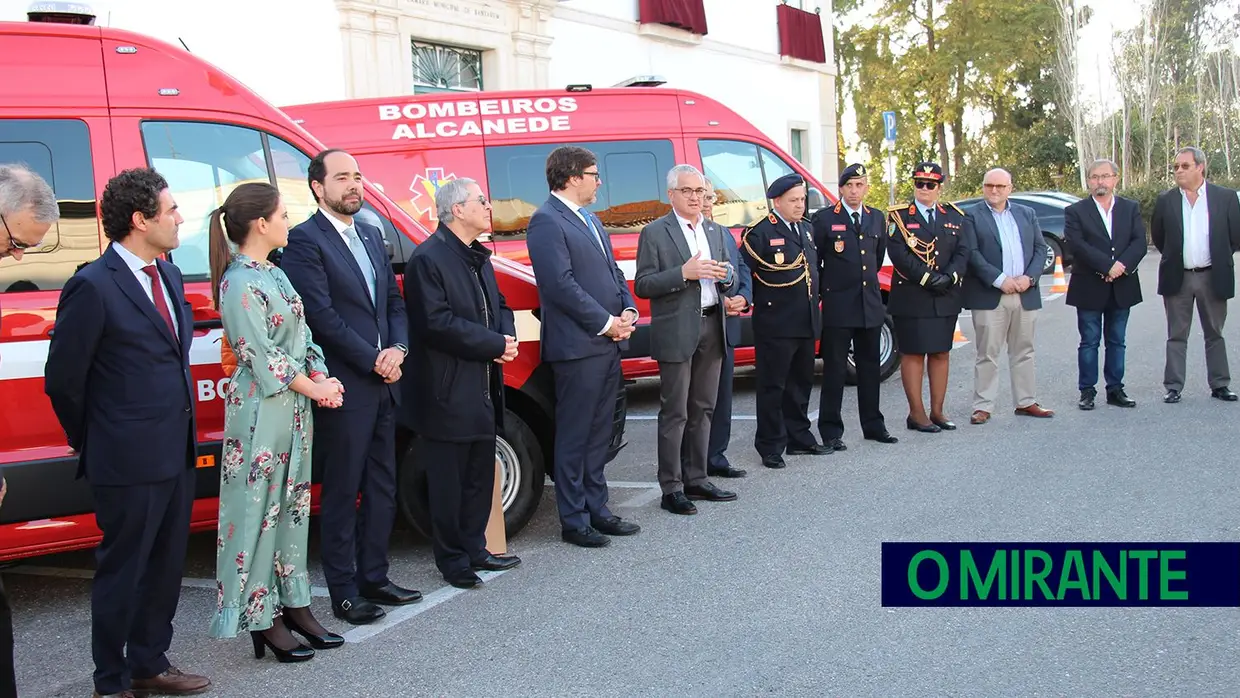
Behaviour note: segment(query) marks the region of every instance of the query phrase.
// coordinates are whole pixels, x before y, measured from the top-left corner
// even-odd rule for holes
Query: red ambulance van
[[[360,99],[283,107],[283,111],[323,141],[351,151],[374,182],[380,184],[389,197],[430,230],[438,225],[432,200],[438,184],[460,176],[479,180],[493,204],[491,244],[498,255],[528,263],[524,237],[531,214],[548,198],[544,167],[546,155],[557,146],[571,144],[588,148],[598,156],[602,183],[597,202],[592,207],[609,231],[618,262],[632,285],[640,228],[670,211],[665,174],[677,163],[690,163],[706,173],[717,193],[713,219],[731,229],[738,240],[743,229],[769,214],[765,187],[777,177],[796,171],[809,181],[809,209],[835,204],[835,198],[800,164],[734,111],[710,98],[684,90],[655,87],[594,88],[580,84],[561,90],[430,94],[401,98]],[[643,319],[626,353],[624,372],[626,379],[657,375],[657,363],[649,358],[648,303],[636,298]],[[889,318],[882,339],[882,378],[893,374],[899,362]],[[736,353],[737,365],[752,364],[753,354],[749,317],[743,317],[743,343]],[[879,272],[885,299],[890,286],[890,263]]]
[[[195,530],[212,530],[217,522],[218,460],[223,423],[220,324],[208,289],[207,216],[237,184],[267,180],[281,189],[293,221],[305,220],[315,208],[306,183],[308,160],[324,145],[236,80],[184,50],[144,36],[115,29],[55,23],[0,23],[0,163],[25,163],[51,182],[60,202],[61,218],[40,247],[26,252],[22,262],[0,262],[0,460],[10,489],[0,513],[0,560],[89,547],[99,542],[88,484],[75,478],[76,464],[43,390],[43,372],[60,289],[79,266],[100,256],[105,243],[96,204],[108,179],[123,169],[150,165],[169,179],[184,218],[180,247],[169,255],[185,276],[187,297],[194,307],[195,335],[191,356],[197,388],[198,478],[192,525]],[[506,369],[508,438],[496,443],[503,472],[502,498],[510,535],[526,525],[541,500],[553,442],[553,396],[548,368],[539,363],[537,297],[532,270],[517,261],[495,260],[500,285],[517,317],[521,357]],[[428,235],[427,230],[368,182],[364,215],[383,229],[397,275],[417,242]],[[427,531],[424,482],[410,453],[411,431],[402,427],[397,438],[401,511],[416,526]],[[618,396],[612,454],[620,448],[625,415],[623,392]]]

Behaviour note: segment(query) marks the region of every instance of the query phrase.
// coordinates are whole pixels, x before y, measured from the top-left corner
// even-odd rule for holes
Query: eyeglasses
[[[1102,181],[1107,180],[1114,179],[1118,176],[1110,172],[1103,174],[1091,174],[1086,178],[1090,181]]]
[[[596,178],[596,180],[601,180],[601,174],[597,171],[590,172],[588,171],[584,171],[580,174],[583,176],[592,176]]]
[[[938,187],[938,182],[919,180],[914,181],[914,186],[919,189],[925,189],[930,190],[934,189]]]
[[[684,187],[673,190],[688,198],[689,197],[705,197],[709,190],[702,188],[694,188]]]
[[[983,183],[983,187],[987,189],[1003,190],[1009,188],[1009,185],[1005,184],[999,184]]]
[[[11,249],[22,251],[27,250],[35,246],[35,245],[16,239],[12,234],[11,229],[8,227],[7,222],[1,213],[0,215],[0,224],[3,224],[8,238],[8,244]]]
[[[1174,163],[1172,167],[1173,171],[1188,170],[1198,166],[1194,163]]]

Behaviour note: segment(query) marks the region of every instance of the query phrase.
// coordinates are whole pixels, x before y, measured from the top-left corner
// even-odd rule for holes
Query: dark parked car
[[[1067,206],[1081,199],[1071,194],[1051,191],[1039,191],[1037,192],[1020,192],[1010,195],[1009,200],[1031,207],[1037,215],[1047,246],[1047,257],[1044,267],[1044,273],[1053,273],[1057,256],[1061,256],[1065,272],[1071,264],[1071,256],[1064,243],[1064,210]],[[981,196],[953,202],[961,209],[985,201]]]

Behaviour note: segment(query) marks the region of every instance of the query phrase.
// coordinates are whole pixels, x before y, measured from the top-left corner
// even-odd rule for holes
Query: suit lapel
[[[1215,232],[1216,228],[1221,232],[1217,237],[1228,240],[1226,203],[1224,196],[1229,195],[1214,184],[1206,183],[1208,226],[1208,243],[1212,256],[1215,256],[1213,242],[1216,236]]]
[[[184,358],[188,358],[188,349],[193,339],[193,323],[192,310],[188,315],[183,311],[187,303],[180,284],[172,283],[173,276],[171,268],[173,264],[157,259],[157,265],[166,288],[172,299],[174,312],[176,312],[177,325],[179,331],[180,347],[183,351]]]
[[[666,217],[666,230],[670,238],[684,261],[688,261],[691,256],[687,243],[684,230],[679,227],[680,223],[673,212]]]
[[[147,297],[146,293],[132,271],[121,257],[110,246],[105,254],[108,255],[108,265],[113,273],[113,279],[120,289],[146,318],[155,326],[156,331],[168,341],[171,346],[179,351],[181,348],[172,334],[163,318],[159,314],[151,298]],[[177,312],[180,313],[180,303],[177,302]],[[170,292],[175,301],[177,295]],[[183,328],[185,323],[181,323]]]
[[[340,256],[344,264],[352,270],[363,294],[369,300],[370,295],[364,275],[352,253],[342,236],[322,212],[318,211],[315,216],[321,231],[328,242],[328,246],[334,249]]]
[[[576,230],[585,237],[590,246],[603,257],[606,261],[610,261],[606,252],[600,246],[599,241],[595,239],[595,236],[586,225],[582,218],[569,208],[553,194],[550,198],[551,203],[559,211],[561,216]],[[581,208],[582,215],[590,215],[587,209]]]

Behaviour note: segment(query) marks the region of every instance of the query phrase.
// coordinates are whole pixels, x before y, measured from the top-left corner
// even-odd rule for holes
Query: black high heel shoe
[[[282,616],[285,626],[291,631],[302,635],[314,649],[330,649],[337,648],[343,645],[345,641],[343,637],[335,633],[327,632],[323,635],[315,635],[302,628],[286,614]]]
[[[315,650],[299,643],[297,647],[290,650],[285,650],[275,646],[261,631],[250,631],[256,659],[262,659],[265,655],[265,649],[270,648],[278,660],[283,663],[307,661],[315,656]]]

